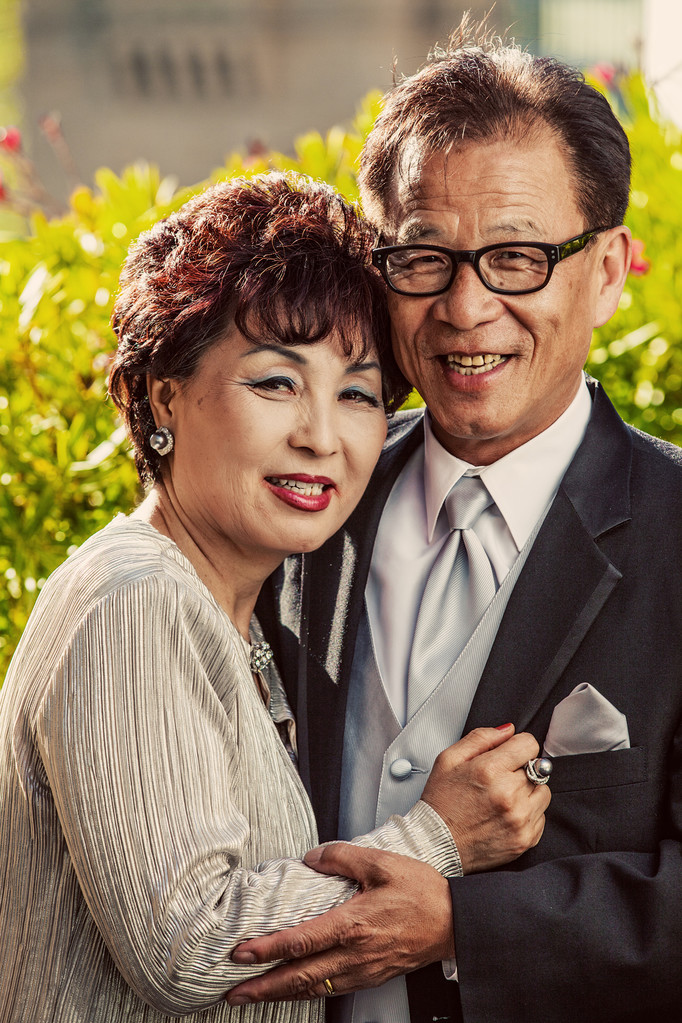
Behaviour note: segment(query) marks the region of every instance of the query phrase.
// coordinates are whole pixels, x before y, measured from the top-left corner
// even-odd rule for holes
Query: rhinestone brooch
[[[252,646],[250,656],[250,666],[252,671],[257,673],[263,670],[273,658],[273,653],[269,643],[264,641],[255,643]]]

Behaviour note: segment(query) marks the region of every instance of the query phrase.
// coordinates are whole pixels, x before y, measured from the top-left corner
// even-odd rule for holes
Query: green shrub
[[[108,170],[98,172],[95,189],[78,188],[64,217],[49,219],[34,213],[27,236],[0,240],[0,582],[0,680],[44,578],[82,541],[119,511],[131,508],[139,493],[126,442],[106,396],[106,379],[113,338],[108,322],[120,266],[130,241],[204,185],[179,192],[152,167],[138,163],[118,177]],[[588,369],[604,381],[624,418],[649,431],[682,443],[682,355],[679,283],[682,278],[682,148],[679,134],[658,119],[639,77],[620,83],[619,99],[632,143],[635,161],[633,200],[628,221],[651,267],[643,276],[630,276],[620,311],[609,324],[597,331]],[[330,182],[353,200],[357,197],[355,169],[362,142],[379,109],[380,93],[368,95],[350,129],[332,128],[325,138],[313,132],[297,140],[293,159],[274,152],[254,159],[235,155],[211,176],[212,181],[274,167],[295,169]],[[16,231],[17,215],[4,221]]]
[[[29,234],[0,240],[0,678],[4,678],[8,662],[44,579],[78,545],[117,512],[131,509],[138,496],[136,476],[127,443],[105,393],[109,359],[115,340],[108,323],[120,267],[128,247],[138,234],[182,203],[206,183],[177,192],[168,180],[161,180],[156,169],[142,163],[126,169],[120,178],[105,168],[96,174],[96,189],[80,188],[72,195],[68,214],[48,220],[41,212],[32,214]],[[211,176],[211,181],[272,169],[295,169],[330,182],[351,199],[357,196],[354,170],[363,139],[378,110],[379,92],[366,97],[350,130],[332,128],[325,138],[314,132],[297,139],[293,159],[275,152],[255,159],[234,155]],[[22,223],[15,210],[24,206],[18,201],[0,226],[8,229]],[[6,180],[16,180],[18,155],[5,153],[6,160],[15,159]]]
[[[601,380],[625,420],[648,432],[682,445],[682,136],[676,127],[662,121],[639,75],[623,80],[618,91],[623,123],[629,135],[633,157],[633,182],[630,207],[626,220],[635,238],[635,257],[618,312],[609,323],[595,332],[588,370]]]

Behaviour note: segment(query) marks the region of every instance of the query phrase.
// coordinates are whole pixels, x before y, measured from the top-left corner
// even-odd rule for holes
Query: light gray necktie
[[[497,587],[495,576],[489,559],[473,528],[480,514],[494,502],[479,476],[463,476],[454,486],[445,500],[445,508],[451,530],[428,576],[416,623],[408,675],[408,720],[433,691],[462,651],[495,594]]]

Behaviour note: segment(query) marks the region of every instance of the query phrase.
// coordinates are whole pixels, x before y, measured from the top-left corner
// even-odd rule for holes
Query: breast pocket
[[[584,790],[636,784],[648,780],[646,747],[635,747],[612,751],[564,756],[552,758],[553,768],[550,783],[553,794]]]
[[[627,850],[649,851],[656,842],[657,824],[657,806],[651,790],[647,750],[644,746],[630,749],[553,758],[553,770],[550,783],[553,798],[547,813],[546,845],[545,854],[550,856],[579,854],[589,852]]]

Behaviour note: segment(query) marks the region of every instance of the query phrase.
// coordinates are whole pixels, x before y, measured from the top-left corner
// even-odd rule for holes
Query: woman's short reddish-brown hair
[[[160,458],[148,443],[155,426],[147,397],[147,376],[185,380],[192,376],[203,354],[222,337],[233,322],[249,340],[289,345],[318,342],[337,330],[346,355],[361,359],[375,346],[382,366],[386,411],[397,409],[410,389],[392,358],[385,286],[370,262],[375,233],[354,208],[328,185],[296,174],[272,173],[228,181],[211,187],[145,233],[131,247],[124,264],[111,322],[119,341],[110,376],[110,392],[127,425],[134,446],[137,469],[142,481],[160,479]]]

